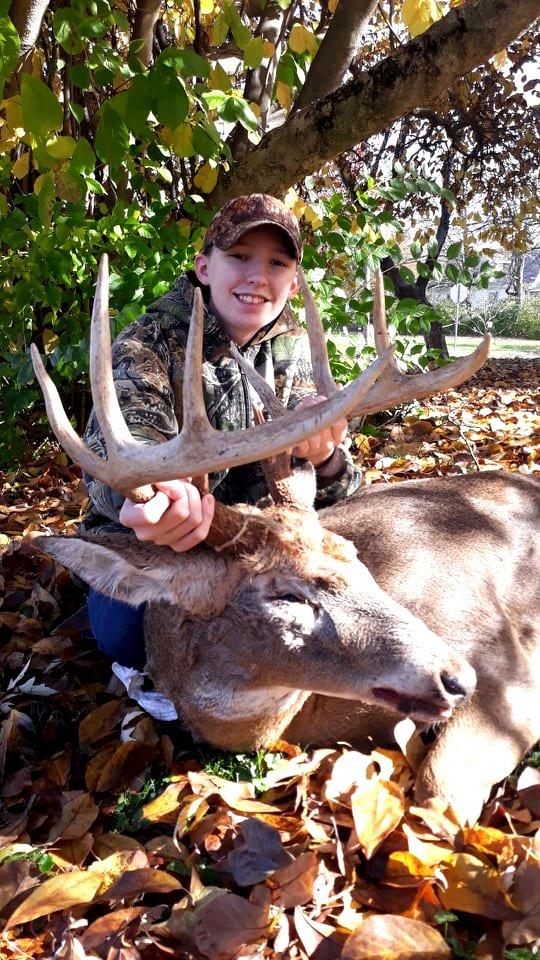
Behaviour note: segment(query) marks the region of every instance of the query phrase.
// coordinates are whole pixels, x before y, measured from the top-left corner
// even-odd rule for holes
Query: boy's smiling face
[[[269,225],[249,229],[235,244],[225,251],[213,246],[208,253],[198,255],[195,262],[195,271],[200,282],[210,287],[210,308],[221,321],[228,335],[240,346],[248,342],[256,332],[278,317],[287,302],[298,290],[297,263],[285,233],[277,227]]]

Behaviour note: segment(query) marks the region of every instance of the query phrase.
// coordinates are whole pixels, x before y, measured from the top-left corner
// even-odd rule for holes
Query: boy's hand
[[[135,503],[129,499],[125,500],[119,515],[120,523],[134,530],[139,541],[150,541],[159,545],[165,545],[177,552],[185,552],[207,538],[213,517],[215,501],[211,494],[201,496],[197,488],[187,480],[174,480],[153,484],[157,491],[152,499],[143,504]]]
[[[293,448],[292,455],[299,458],[309,460],[316,467],[322,464],[331,457],[337,445],[345,440],[347,434],[348,424],[347,418],[343,418],[324,430],[299,444]],[[326,397],[319,395],[306,397],[294,409],[304,408],[324,401]]]

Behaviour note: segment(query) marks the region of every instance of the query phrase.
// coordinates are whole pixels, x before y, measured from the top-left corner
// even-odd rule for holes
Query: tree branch
[[[359,44],[365,29],[377,6],[378,0],[356,0],[356,2],[343,2],[339,4],[317,53],[312,62],[305,82],[294,104],[293,113],[339,88],[352,61],[357,57]]]
[[[10,6],[9,15],[19,34],[21,42],[19,60],[15,72],[23,71],[30,72],[31,68],[30,55],[37,41],[41,28],[42,22],[49,5],[49,0],[13,0]]]
[[[371,136],[385,130],[393,121],[416,108],[432,104],[441,99],[454,80],[483,63],[518,36],[538,15],[538,0],[470,0],[467,4],[452,9],[449,14],[423,34],[342,87],[293,115],[280,127],[268,133],[257,147],[250,151],[234,170],[223,175],[209,199],[209,203],[220,204],[230,197],[249,192],[264,191],[282,196],[288,187],[321,168],[323,164]]]
[[[136,11],[131,40],[143,40],[144,44],[136,56],[148,67],[150,63],[152,54],[154,37],[154,30],[159,14],[161,6],[161,0],[137,0]]]

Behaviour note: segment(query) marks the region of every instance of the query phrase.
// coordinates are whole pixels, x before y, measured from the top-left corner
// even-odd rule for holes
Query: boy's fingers
[[[215,502],[213,495],[205,495],[202,500],[202,520],[199,526],[186,535],[170,545],[175,552],[185,552],[205,540],[208,535],[214,514]]]
[[[143,504],[134,503],[128,499],[125,500],[119,515],[120,522],[125,526],[135,529],[142,528],[149,524],[156,524],[160,519],[168,508],[170,502],[168,497],[165,493],[157,492],[152,499]]]
[[[166,493],[171,501],[182,499],[187,485],[191,482],[191,477],[187,478],[177,479],[169,481],[155,482],[154,487],[158,490]]]

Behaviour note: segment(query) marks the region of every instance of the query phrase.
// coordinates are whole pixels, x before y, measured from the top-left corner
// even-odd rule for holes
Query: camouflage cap
[[[221,250],[227,250],[237,242],[243,234],[252,229],[265,225],[273,225],[283,230],[291,241],[297,260],[300,261],[302,257],[302,243],[298,219],[281,201],[267,194],[255,193],[234,198],[225,204],[212,220],[205,235],[204,244],[205,251],[213,244]]]

